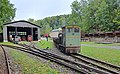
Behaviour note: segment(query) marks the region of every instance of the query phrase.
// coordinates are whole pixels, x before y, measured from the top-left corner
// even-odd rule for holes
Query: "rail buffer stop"
[[[37,25],[27,21],[21,20],[20,21],[16,21],[8,23],[3,24],[3,41],[6,42],[13,40],[16,36],[20,37],[20,40],[23,41],[29,41],[29,39],[35,41],[39,40],[40,38],[40,29],[41,27]]]

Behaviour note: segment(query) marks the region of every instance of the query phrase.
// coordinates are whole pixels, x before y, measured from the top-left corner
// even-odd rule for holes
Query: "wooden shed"
[[[2,24],[4,25],[3,28],[3,41],[6,42],[10,41],[10,39],[16,37],[14,36],[18,36],[22,39],[20,40],[27,40],[28,36],[31,36],[33,41],[39,40],[40,38],[40,29],[41,27],[37,25],[27,21],[21,20],[20,21],[16,21],[8,23]]]

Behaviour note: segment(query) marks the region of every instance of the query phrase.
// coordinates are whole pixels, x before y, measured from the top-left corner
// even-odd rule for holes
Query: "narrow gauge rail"
[[[120,74],[120,66],[112,65],[114,64],[103,62],[105,61],[98,60],[94,58],[89,57],[81,54],[77,54],[73,55],[74,54],[70,55],[76,58],[81,60],[81,58],[86,59],[84,60],[89,60],[90,61],[98,64],[103,65],[112,69],[114,69],[118,71],[119,71]]]
[[[1,45],[4,46],[9,47],[15,49],[28,53],[29,53],[36,56],[41,57],[48,60],[52,61],[65,66],[80,73],[85,74],[87,73],[88,74],[89,72],[74,66],[71,64],[64,62],[63,61],[65,60],[61,60],[50,56],[49,54],[35,51],[31,49],[22,47],[15,46],[7,45]],[[106,74],[107,74],[107,73],[106,72]]]
[[[119,72],[120,68],[119,66],[115,66],[115,65],[104,62],[93,58],[91,58],[87,56],[79,54],[74,54],[76,55],[72,54],[69,54],[70,56],[76,58],[74,59],[78,59],[84,63],[85,63],[91,66],[98,68],[102,70],[104,70],[114,74],[120,74],[120,70]],[[29,47],[31,47],[25,44],[21,46]],[[35,48],[35,49],[40,50],[40,49]],[[57,56],[56,54],[55,56]],[[67,55],[68,55],[68,54],[67,53]],[[96,62],[96,63],[95,64],[95,62]],[[102,65],[102,66],[101,67],[101,65]]]
[[[79,56],[85,57],[90,59],[90,57],[85,56],[80,54],[75,54],[77,55],[72,54],[71,56],[80,60],[81,62],[82,60],[84,64],[85,63],[96,68],[98,68],[102,70],[107,71],[114,74],[120,74],[119,69],[120,71],[120,67],[118,66],[113,65],[105,62],[103,63],[103,61],[100,61],[100,62],[101,64],[105,64],[106,65],[102,66],[100,64],[96,64],[93,62],[92,61],[97,60],[95,61],[99,63],[98,61],[100,60],[98,60],[91,58],[91,61],[88,60],[89,59],[85,60],[84,58],[76,57],[76,55]],[[108,68],[108,66],[112,68],[113,69]],[[26,46],[28,45],[23,45]],[[39,50],[41,49],[36,49]],[[107,68],[106,66],[107,64]]]
[[[93,66],[97,68],[101,68],[99,69],[105,70],[114,74],[120,74],[120,67],[119,66],[115,66],[115,65],[104,62],[96,59],[90,58],[90,57],[79,54],[74,55],[76,54],[69,54],[70,56],[74,58],[87,64],[91,64],[89,65]]]
[[[86,74],[87,72],[87,74],[90,73],[95,73],[106,74],[110,74],[110,72],[105,71],[97,69],[98,68],[91,67],[86,65],[82,63],[80,63],[66,59],[57,55],[50,53],[44,51],[36,48],[36,49],[31,48],[31,49],[28,50],[28,45],[27,47],[21,47],[13,46],[3,45],[5,46],[13,48],[19,50],[32,54],[46,59],[50,60],[59,64],[61,64],[74,70],[78,72]],[[26,48],[27,50],[25,50]]]
[[[120,67],[119,66],[117,66],[102,61],[100,61],[96,59],[94,59],[87,56],[81,55],[81,54],[76,54],[75,56],[73,53],[72,55],[70,54],[71,56],[80,60],[79,62],[82,61],[82,62],[91,66],[95,67],[95,68],[98,68],[100,69],[114,74],[120,74],[120,71],[119,70],[120,70]],[[31,47],[25,44],[24,45],[21,45],[26,47]],[[40,51],[40,49],[34,48]],[[96,61],[96,63],[91,61]],[[85,58],[89,58],[89,59],[85,59]],[[59,57],[59,56],[55,55],[56,56]],[[102,67],[101,64],[103,65]],[[99,63],[101,63],[100,65]],[[82,56],[80,57],[80,56]],[[98,63],[96,64],[96,63]],[[104,65],[104,64],[106,64]],[[43,52],[43,51],[42,51]],[[82,57],[82,58],[81,58]],[[107,67],[106,67],[107,66]]]
[[[105,68],[103,67],[100,67],[98,66],[98,68],[102,69],[108,72],[117,74],[118,73]],[[63,58],[59,56],[54,54],[54,55],[52,54],[54,57],[56,57],[56,58]],[[38,51],[40,51],[40,52],[46,52],[36,48],[35,49]],[[21,46],[25,46],[25,47],[31,47],[25,44]],[[49,54],[51,54],[50,52]],[[48,53],[48,52],[47,53]],[[62,60],[63,60],[63,59]],[[68,62],[69,62],[69,61]],[[71,62],[71,61],[70,62]],[[90,66],[89,66],[90,67]],[[93,68],[93,67],[92,67]],[[93,70],[94,70],[94,69]],[[101,73],[101,72],[100,73]]]
[[[8,61],[8,57],[5,50],[2,46],[1,44],[0,46],[2,49],[4,54],[6,66],[6,67],[7,72],[6,70],[7,74],[11,74],[10,66]]]

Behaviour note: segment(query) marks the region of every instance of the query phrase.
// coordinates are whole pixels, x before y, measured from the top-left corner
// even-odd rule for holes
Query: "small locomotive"
[[[78,26],[73,26],[69,25],[71,26],[66,26],[62,27],[62,33],[60,33],[58,34],[58,38],[54,38],[53,40],[55,44],[58,49],[65,53],[69,53],[67,54],[72,53],[79,53],[80,51],[80,39],[81,41],[80,37],[81,39],[80,31],[80,27]]]

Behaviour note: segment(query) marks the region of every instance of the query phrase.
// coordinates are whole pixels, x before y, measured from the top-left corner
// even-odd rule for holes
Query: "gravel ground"
[[[104,48],[115,49],[119,49],[120,51],[120,46],[96,46],[88,44],[81,44],[81,46],[88,46],[95,47]]]
[[[59,52],[61,51],[56,48],[53,48],[51,49],[44,50],[51,53],[53,53],[60,56],[65,58],[66,59],[74,61],[79,61],[70,56],[63,54],[65,53]],[[80,74],[74,71],[70,71],[72,70],[69,71],[72,72],[67,74]]]
[[[7,74],[7,71],[6,62],[2,48],[0,46],[0,74]]]
[[[58,55],[67,59],[71,59],[73,61],[77,61],[70,56],[66,55],[56,48],[51,48],[53,49],[49,49],[45,50],[45,51],[56,54],[57,55]]]
[[[6,52],[8,55],[8,61],[10,65],[11,74],[21,74],[21,69],[20,65],[16,63],[12,57],[10,57],[9,50],[11,48],[5,47],[4,47],[6,51]],[[0,74],[1,74],[1,73],[0,72]]]

